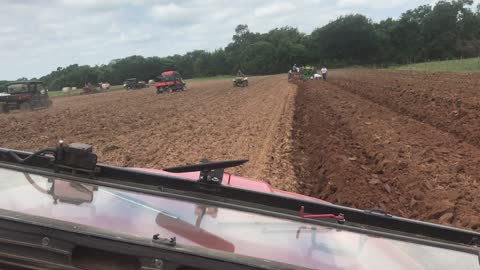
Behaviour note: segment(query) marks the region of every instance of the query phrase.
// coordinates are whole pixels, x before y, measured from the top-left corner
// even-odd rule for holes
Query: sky
[[[239,24],[247,24],[250,30],[256,32],[266,32],[277,27],[288,26],[297,27],[301,32],[309,33],[341,15],[359,13],[377,21],[390,17],[397,18],[405,11],[423,4],[432,4],[435,0],[308,0],[282,1],[278,0],[262,1],[250,0],[238,1],[216,0],[15,0],[0,0],[2,15],[0,19],[0,79],[13,80],[23,77],[40,77],[60,67],[72,64],[88,65],[107,64],[112,60],[133,55],[154,56],[164,56],[184,53],[197,49],[212,50],[226,46],[231,40],[235,27]]]

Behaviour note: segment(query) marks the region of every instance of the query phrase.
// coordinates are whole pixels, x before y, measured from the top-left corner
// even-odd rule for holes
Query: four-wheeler
[[[137,81],[137,79],[135,78],[131,78],[125,80],[123,85],[125,89],[129,90],[134,89],[140,89],[148,87],[144,81]]]
[[[5,113],[15,109],[19,109],[25,111],[27,111],[39,108],[45,108],[50,107],[52,103],[48,95],[48,91],[44,87],[42,81],[17,81],[9,83],[5,86],[5,92],[0,93],[0,113],[4,112]]]
[[[232,80],[233,82],[233,86],[236,87],[247,87],[248,85],[248,77],[237,77]]]
[[[184,91],[186,86],[186,84],[183,80],[179,72],[175,71],[166,71],[161,74],[161,75],[157,77],[158,80],[154,85],[156,89],[156,94],[160,94],[164,92],[170,92]]]
[[[147,82],[143,81],[138,81],[138,83],[137,83],[140,88],[144,88],[148,87],[148,86]]]
[[[99,93],[105,91],[100,84],[98,87],[93,86],[93,85],[89,83],[84,86],[82,94],[94,94]]]

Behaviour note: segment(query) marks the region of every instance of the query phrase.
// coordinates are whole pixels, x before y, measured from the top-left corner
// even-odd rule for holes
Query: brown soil
[[[480,146],[480,96],[478,92],[480,88],[480,73],[430,73],[408,72],[378,72],[370,70],[343,70],[336,73],[330,82],[353,93],[389,108],[394,111],[430,125],[441,130],[452,134],[461,140]]]
[[[155,96],[154,88],[134,91],[118,91],[93,95],[54,99],[53,107],[47,110],[28,112],[18,112],[0,115],[0,143],[1,147],[32,151],[47,146],[54,145],[60,139],[70,142],[81,142],[93,144],[101,162],[120,166],[157,168],[197,162],[204,157],[213,160],[246,159],[251,161],[244,166],[230,171],[248,177],[263,179],[273,173],[268,179],[274,183],[279,179],[286,179],[287,183],[293,181],[293,168],[284,161],[282,148],[272,149],[277,142],[285,142],[285,136],[290,130],[293,117],[293,109],[296,86],[287,84],[283,76],[278,76],[253,78],[248,88],[233,88],[230,80],[217,80],[188,83],[188,91]]]
[[[189,83],[189,91],[156,96],[153,89],[134,91],[120,91],[94,95],[56,98],[52,109],[33,112],[18,112],[0,116],[0,146],[31,151],[55,144],[60,138],[70,142],[84,142],[94,145],[101,162],[122,166],[156,168],[197,162],[203,158],[218,160],[249,158],[250,162],[243,166],[229,171],[239,175],[268,181],[278,188],[318,197],[339,204],[363,209],[380,208],[396,215],[476,230],[480,230],[480,199],[477,184],[480,180],[480,98],[476,92],[480,84],[480,75],[464,74],[437,74],[360,70],[332,71],[329,82],[311,81],[297,85],[287,83],[285,76],[254,77],[248,88],[232,88],[230,79]]]
[[[480,190],[476,185],[480,180],[480,161],[479,148],[461,135],[479,128],[480,125],[469,122],[465,132],[452,132],[448,129],[435,125],[435,119],[441,119],[449,108],[439,106],[437,110],[426,108],[424,110],[407,95],[393,95],[390,88],[379,89],[376,84],[370,82],[376,73],[377,82],[384,78],[393,78],[396,73],[380,72],[341,71],[332,75],[332,82],[311,81],[301,85],[297,98],[295,128],[298,131],[293,140],[298,144],[295,161],[301,160],[302,164],[297,164],[297,179],[305,179],[300,188],[308,194],[336,203],[364,209],[380,208],[396,215],[477,230],[480,229],[480,200],[476,195]],[[414,94],[418,96],[431,94],[440,95],[444,92],[423,92],[420,87]],[[408,88],[409,78],[404,82],[397,78],[395,82],[400,87]],[[441,85],[448,89],[448,80]],[[444,74],[435,79],[442,80]],[[348,83],[354,78],[359,81]],[[399,73],[400,79],[406,73]],[[470,104],[474,101],[473,97],[469,100]]]

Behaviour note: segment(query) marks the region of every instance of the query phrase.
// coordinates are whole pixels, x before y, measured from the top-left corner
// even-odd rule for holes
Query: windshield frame
[[[56,173],[49,167],[51,161],[49,157],[43,156],[36,157],[34,166],[17,165],[13,159],[9,159],[7,153],[13,150],[0,148],[0,167],[17,171],[37,174],[48,177],[57,177],[65,180],[114,188],[175,199],[208,204],[274,217],[306,223],[337,228],[348,231],[424,245],[448,249],[478,255],[479,251],[476,246],[480,233],[424,222],[413,220],[340,206],[312,201],[308,201],[276,194],[270,194],[222,185],[212,187],[188,179],[145,172],[136,169],[122,168],[101,164],[97,165],[100,172],[97,177],[92,179],[87,175],[73,175],[65,173]],[[311,219],[305,219],[299,216],[296,206],[302,206],[315,213],[344,213],[347,220],[346,224],[339,224],[325,220]],[[30,153],[21,151],[14,151],[19,155],[25,157]],[[5,156],[9,160],[1,160]]]
[[[211,269],[263,269],[267,270],[284,269],[294,269],[303,270],[308,268],[272,261],[267,261],[253,257],[236,254],[227,252],[177,244],[173,246],[156,242],[126,234],[117,233],[113,234],[107,231],[94,227],[50,219],[38,216],[34,216],[3,209],[0,209],[0,242],[8,241],[11,245],[20,247],[31,241],[30,246],[41,250],[45,248],[36,241],[39,235],[53,243],[49,249],[53,253],[60,253],[67,254],[72,253],[68,246],[77,246],[113,252],[119,254],[123,253],[145,259],[146,258],[157,259],[194,266],[200,261],[211,266]],[[22,258],[27,261],[34,261],[29,257],[37,254],[31,253]],[[17,256],[21,258],[24,253],[20,252]],[[7,256],[5,252],[0,258]],[[50,260],[41,258],[46,262]],[[12,253],[17,249],[12,248]],[[179,255],[182,257],[180,262]]]

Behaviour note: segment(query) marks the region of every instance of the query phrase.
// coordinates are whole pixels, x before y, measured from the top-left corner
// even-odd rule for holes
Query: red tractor
[[[161,76],[157,76],[158,80],[154,85],[156,89],[156,94],[160,94],[164,92],[170,92],[184,91],[185,89],[185,85],[186,85],[181,76],[177,71],[166,71],[161,74]]]

